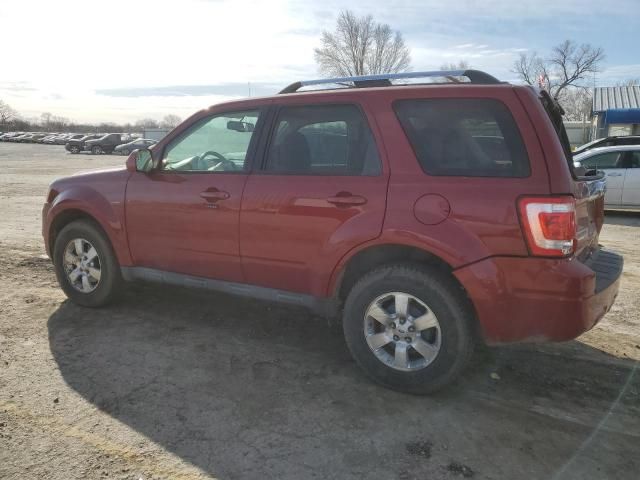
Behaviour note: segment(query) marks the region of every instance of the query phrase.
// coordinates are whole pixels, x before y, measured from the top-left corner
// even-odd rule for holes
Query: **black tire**
[[[71,154],[76,154],[80,153],[80,148],[77,146],[70,146],[69,150]]]
[[[123,149],[118,152],[122,155],[128,156],[130,153],[131,152],[127,149]]]
[[[68,224],[61,230],[56,239],[53,251],[53,261],[58,281],[62,289],[70,300],[79,305],[87,307],[101,307],[107,305],[117,298],[123,281],[121,275],[120,268],[108,238],[101,228],[91,221],[83,220],[78,220]],[[65,270],[64,264],[65,248],[76,238],[86,239],[97,251],[101,273],[99,281],[94,290],[89,293],[83,293],[74,287]]]
[[[428,394],[440,389],[454,381],[462,372],[473,354],[474,340],[472,325],[473,317],[468,301],[460,287],[449,275],[434,269],[401,264],[381,267],[370,272],[361,278],[349,292],[343,312],[343,329],[347,345],[353,357],[367,375],[380,384],[391,389],[414,394]],[[365,335],[365,315],[370,304],[377,298],[391,292],[401,292],[406,293],[420,300],[436,315],[440,330],[440,349],[432,362],[419,369],[406,371],[397,370],[386,364],[376,356],[368,344]]]
[[[103,149],[100,146],[96,145],[91,148],[91,153],[96,154],[101,154],[103,153]]]

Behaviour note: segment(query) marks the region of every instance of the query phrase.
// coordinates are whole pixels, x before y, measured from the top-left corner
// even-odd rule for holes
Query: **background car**
[[[127,143],[122,144],[115,147],[114,152],[123,155],[128,155],[134,150],[142,148],[147,148],[153,145],[158,142],[156,140],[140,138]]]
[[[629,136],[613,136],[597,139],[580,146],[574,150],[574,156],[594,148],[613,146],[632,145],[640,145],[640,135],[631,135]]]
[[[38,138],[36,133],[26,133],[26,134],[19,136],[14,139],[15,142],[20,143],[32,143]]]
[[[46,144],[51,144],[51,145],[55,144],[56,140],[63,138],[65,139],[69,137],[69,134],[63,133],[56,133],[58,134],[53,134],[43,139],[41,143]]]
[[[600,170],[605,173],[607,181],[607,188],[605,196],[605,206],[612,208],[640,208],[640,145],[627,145],[625,146],[618,146],[594,148],[574,156],[574,163],[577,168],[581,167],[587,170]]]
[[[94,154],[112,153],[115,147],[130,140],[130,136],[118,133],[109,133],[111,134],[106,134],[96,139],[90,140],[85,142],[85,149]]]
[[[85,135],[77,139],[69,140],[65,143],[65,149],[71,153],[76,154],[87,149],[86,142],[93,139],[101,138],[104,135],[100,134],[92,134],[88,135]]]
[[[23,132],[8,132],[0,136],[0,141],[4,141],[8,142],[12,141],[12,139],[21,135],[25,133]]]
[[[80,139],[86,135],[84,134],[69,134],[66,136],[60,136],[55,139],[54,138],[54,143],[58,145],[64,145],[68,142],[72,140],[75,140]]]

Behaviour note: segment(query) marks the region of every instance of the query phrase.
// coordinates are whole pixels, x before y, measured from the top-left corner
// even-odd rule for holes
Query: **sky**
[[[547,2],[515,0],[398,0],[273,0],[265,1],[243,0],[0,0],[0,97],[26,118],[38,117],[44,111],[80,122],[131,122],[148,117],[159,119],[171,113],[183,118],[200,109],[231,98],[271,94],[297,80],[319,77],[312,55],[323,30],[332,30],[339,10],[347,7],[359,15],[367,14],[401,32],[411,50],[413,71],[438,69],[443,63],[464,60],[502,80],[517,81],[510,68],[520,53],[536,51],[546,56],[552,47],[566,39],[602,47],[607,55],[601,72],[592,80],[601,87],[626,79],[640,77],[640,54],[637,34],[640,23],[640,0],[617,0],[613,4],[602,0],[556,0]]]

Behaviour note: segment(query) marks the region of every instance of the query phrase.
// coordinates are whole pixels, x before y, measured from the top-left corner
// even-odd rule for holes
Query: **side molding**
[[[230,282],[170,272],[144,267],[121,267],[122,278],[126,281],[134,281],[138,280],[184,287],[205,289],[255,299],[301,306],[310,310],[315,314],[328,318],[335,318],[339,312],[339,306],[336,300],[332,298],[326,298],[247,284]]]

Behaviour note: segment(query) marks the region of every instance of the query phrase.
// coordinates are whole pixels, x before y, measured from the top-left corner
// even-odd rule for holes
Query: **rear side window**
[[[452,176],[507,177],[527,177],[531,173],[526,150],[514,119],[505,105],[500,101],[489,99],[414,99],[394,102],[394,109],[424,172],[431,175]]]
[[[379,175],[381,168],[377,149],[370,129],[362,112],[354,105],[315,105],[309,106],[282,107],[279,111],[273,136],[268,151],[265,170],[272,173],[307,175],[337,175],[372,176]]]

